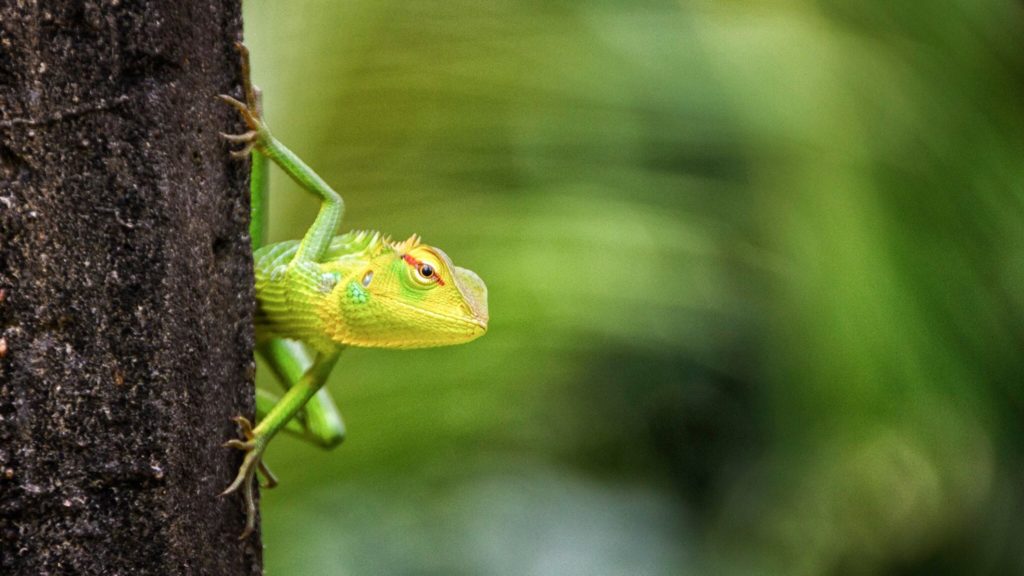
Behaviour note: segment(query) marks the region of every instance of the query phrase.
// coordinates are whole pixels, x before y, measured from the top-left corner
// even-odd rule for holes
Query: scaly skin
[[[237,109],[248,126],[248,133],[223,137],[244,147],[232,154],[243,158],[253,152],[253,223],[254,261],[258,307],[256,322],[257,348],[287,390],[279,400],[260,390],[257,396],[257,413],[263,415],[255,428],[242,415],[235,418],[244,439],[227,441],[226,445],[246,452],[237,476],[223,494],[243,491],[246,510],[246,527],[240,538],[246,538],[256,526],[253,487],[258,469],[267,479],[268,488],[277,482],[261,460],[268,443],[279,430],[289,431],[328,448],[343,440],[344,425],[323,385],[343,348],[350,346],[390,348],[417,348],[460,344],[485,334],[488,321],[486,285],[474,272],[455,266],[442,250],[421,243],[417,235],[398,243],[376,232],[353,232],[335,237],[345,207],[341,197],[285,146],[274,138],[262,119],[257,94],[249,79],[248,51],[240,42],[237,47],[242,57],[244,103],[224,94],[219,97]],[[302,240],[262,246],[267,159],[277,164],[302,187],[323,199],[320,212]]]

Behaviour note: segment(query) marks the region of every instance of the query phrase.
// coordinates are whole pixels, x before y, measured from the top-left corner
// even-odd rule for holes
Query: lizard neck
[[[345,272],[337,263],[320,264],[311,262],[292,262],[297,243],[287,242],[262,249],[254,254],[256,289],[258,308],[256,323],[257,338],[262,340],[269,338],[286,338],[304,342],[315,349],[326,352],[337,349],[341,345],[336,336],[343,330],[343,326],[339,326],[340,314],[330,312],[333,303],[332,292],[339,289]]]

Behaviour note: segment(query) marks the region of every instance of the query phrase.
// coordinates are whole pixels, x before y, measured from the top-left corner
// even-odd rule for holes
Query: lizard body
[[[223,135],[228,141],[245,146],[232,154],[240,159],[252,154],[252,237],[257,310],[255,321],[257,349],[286,391],[280,399],[262,390],[257,390],[257,426],[241,415],[235,418],[244,438],[227,441],[226,445],[246,452],[238,473],[223,494],[243,491],[247,525],[240,538],[246,538],[255,528],[254,481],[259,470],[272,488],[277,482],[261,459],[268,443],[281,430],[288,431],[329,449],[344,439],[344,425],[324,384],[344,347],[419,348],[465,343],[486,333],[488,320],[486,284],[473,271],[455,266],[441,249],[421,243],[417,235],[398,243],[378,232],[357,231],[336,235],[345,207],[340,195],[272,135],[262,119],[256,91],[249,79],[248,50],[239,42],[245,103],[224,94],[220,97],[239,111],[249,130],[241,135]],[[321,210],[302,239],[261,246],[264,237],[268,161],[275,163],[305,189],[321,197]]]

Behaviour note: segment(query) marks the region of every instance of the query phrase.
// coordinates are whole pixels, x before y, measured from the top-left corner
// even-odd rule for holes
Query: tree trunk
[[[257,574],[261,564],[259,534],[239,542],[244,520],[239,497],[217,497],[236,472],[242,455],[220,445],[238,432],[228,418],[252,412],[252,279],[248,236],[247,163],[231,160],[217,132],[241,130],[236,114],[213,96],[238,89],[239,59],[231,44],[240,36],[240,4],[210,0],[0,0],[0,574]]]

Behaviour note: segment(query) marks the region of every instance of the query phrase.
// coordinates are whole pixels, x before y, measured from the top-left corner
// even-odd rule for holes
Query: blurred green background
[[[380,229],[401,238],[416,232],[486,279],[490,291],[491,331],[470,345],[412,352],[348,350],[329,384],[350,428],[347,443],[329,454],[288,438],[276,441],[267,457],[283,484],[262,501],[268,575],[613,575],[1024,574],[1024,177],[1024,4],[1018,0],[835,0],[521,1],[247,0],[244,27],[274,132],[342,192],[348,207],[344,228]],[[298,238],[316,214],[317,202],[276,172],[272,192],[272,240]]]

